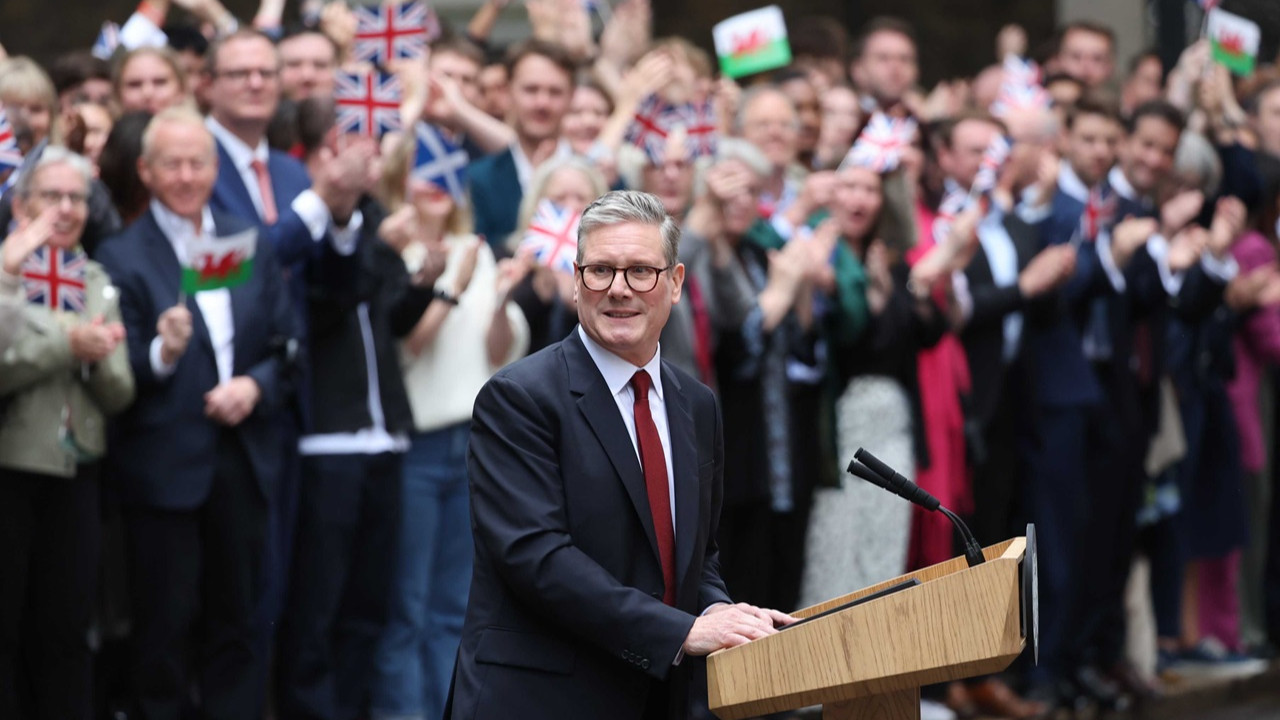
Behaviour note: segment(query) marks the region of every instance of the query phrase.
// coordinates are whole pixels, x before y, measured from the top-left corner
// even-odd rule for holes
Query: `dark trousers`
[[[1023,479],[1017,449],[1019,423],[1023,420],[1018,410],[1018,390],[1010,380],[1006,378],[1004,390],[992,416],[982,429],[984,457],[975,458],[972,477],[973,511],[970,528],[981,546],[986,547],[1023,534],[1025,529],[1017,526],[1023,502]]]
[[[368,709],[375,648],[388,619],[393,575],[396,568],[399,536],[402,458],[399,454],[386,453],[377,455],[333,455],[304,457],[293,570],[279,646],[278,707],[280,718],[295,719],[351,720]]]
[[[125,507],[126,530],[134,627],[131,684],[138,717],[148,720],[181,720],[192,702],[191,687],[197,685],[202,718],[240,720],[261,714],[257,691],[262,664],[255,651],[252,614],[259,597],[262,552],[266,529],[266,503],[239,439],[228,429],[219,437],[213,486],[203,505],[187,511],[138,506]]]
[[[0,468],[0,718],[25,718],[85,720],[91,705],[91,656],[88,637],[100,552],[99,484],[96,465],[81,465],[75,478],[64,478]]]
[[[738,601],[788,612],[797,609],[805,555],[808,522],[812,505],[812,491],[796,498],[796,507],[791,512],[779,513],[772,510],[768,499],[726,505],[721,513],[718,542],[721,552],[721,573],[731,597]]]

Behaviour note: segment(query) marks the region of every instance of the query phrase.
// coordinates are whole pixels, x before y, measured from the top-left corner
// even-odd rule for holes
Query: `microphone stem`
[[[985,561],[981,548],[965,523],[953,512],[945,507],[940,506],[939,510],[950,520],[959,532],[963,540],[965,547],[964,553],[968,566],[972,567],[981,564]]]

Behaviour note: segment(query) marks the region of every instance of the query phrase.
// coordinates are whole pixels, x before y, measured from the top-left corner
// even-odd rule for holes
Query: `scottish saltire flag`
[[[414,164],[411,176],[415,179],[434,184],[445,190],[460,204],[466,204],[466,170],[469,160],[467,153],[457,145],[449,141],[433,126],[421,121],[415,125],[416,146]]]
[[[335,75],[336,126],[340,132],[357,134],[377,138],[387,132],[402,129],[400,110],[402,99],[402,86],[398,76],[376,71],[355,74],[339,71]]]
[[[554,270],[572,274],[577,254],[577,243],[578,227],[581,215],[545,199],[540,201],[530,225],[517,250],[517,254],[531,256],[538,262]]]
[[[1096,240],[1104,228],[1110,228],[1114,223],[1118,205],[1117,194],[1099,186],[1090,191],[1084,210],[1081,215],[1080,236],[1083,241],[1092,242]]]
[[[357,27],[353,45],[353,58],[357,61],[369,61],[378,65],[385,65],[392,60],[422,58],[426,56],[429,43],[441,35],[441,28],[439,20],[433,8],[423,0],[413,0],[401,3],[384,2],[373,6],[358,6],[353,9],[357,20]]]
[[[28,303],[44,306],[52,310],[59,310],[82,314],[86,308],[86,285],[87,255],[81,250],[67,250],[44,246],[34,251],[21,267],[21,280]]]
[[[1035,62],[1011,54],[1005,58],[1003,65],[1003,77],[998,96],[989,109],[993,116],[1004,117],[1016,110],[1047,108],[1051,102],[1051,97],[1041,84],[1041,70]]]
[[[1000,170],[1009,156],[1012,147],[1008,139],[1002,135],[997,135],[988,146],[983,156],[971,190],[971,195],[981,195],[989,192],[995,188]]]
[[[120,26],[116,23],[108,21],[104,22],[91,50],[92,55],[103,60],[109,60],[120,45]]]
[[[21,166],[24,158],[18,146],[16,137],[11,124],[8,120],[3,105],[0,105],[0,171],[7,169],[15,169]]]
[[[860,134],[842,162],[840,168],[851,166],[864,167],[880,173],[889,172],[897,168],[905,151],[913,142],[917,127],[916,120],[909,118],[892,118],[881,112],[877,112],[871,118]]]
[[[257,235],[256,229],[249,229],[234,235],[214,238],[199,237],[189,240],[186,245],[188,262],[182,269],[181,289],[184,293],[189,294],[215,289],[236,287],[248,281],[253,274]]]

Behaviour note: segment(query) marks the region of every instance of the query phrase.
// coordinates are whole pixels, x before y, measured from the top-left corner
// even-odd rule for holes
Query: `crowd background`
[[[352,56],[353,16],[345,5],[225,7],[209,0],[152,0],[120,12],[122,46],[97,59],[84,48],[16,54],[52,24],[26,3],[5,3],[8,58],[0,62],[0,97],[24,160],[3,179],[0,388],[0,717],[437,717],[444,704],[471,571],[465,453],[471,402],[492,371],[564,337],[575,325],[573,268],[555,247],[544,260],[525,243],[532,227],[572,216],[611,186],[651,191],[682,224],[686,291],[663,336],[662,353],[718,391],[725,425],[726,471],[719,541],[723,575],[735,600],[790,610],[957,555],[951,528],[840,471],[863,446],[967,516],[984,544],[1039,527],[1043,589],[1041,665],[930,690],[930,712],[1035,717],[1061,707],[1121,708],[1157,696],[1183,672],[1254,672],[1280,641],[1280,523],[1274,523],[1272,367],[1280,361],[1280,72],[1265,54],[1251,76],[1237,79],[1212,62],[1192,3],[1182,44],[1120,58],[1112,29],[1086,20],[1052,27],[991,8],[999,30],[926,86],[920,72],[938,14],[914,23],[891,17],[790,17],[793,65],[736,83],[720,77],[691,19],[657,1],[624,0],[606,17],[577,0],[491,1],[446,27],[425,57],[386,63],[404,87],[403,126],[376,141],[338,136],[333,72],[362,68]],[[227,292],[174,293],[188,240],[258,227],[254,282]],[[1152,568],[1144,596],[1157,623],[1151,648],[1127,647],[1126,589],[1135,557]],[[30,284],[50,257],[74,265],[84,298],[61,304]],[[421,174],[423,131],[468,153],[467,173]],[[655,137],[636,127],[655,97],[675,112]],[[1255,15],[1273,48],[1277,20],[1269,9]]]

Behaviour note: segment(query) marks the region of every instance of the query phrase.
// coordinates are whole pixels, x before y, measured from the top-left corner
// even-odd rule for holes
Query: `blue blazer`
[[[468,461],[475,542],[475,565],[456,669],[452,708],[445,715],[460,720],[603,718],[640,720],[652,679],[671,681],[669,718],[684,720],[688,699],[688,675],[696,659],[671,666],[696,616],[712,603],[730,601],[720,574],[716,536],[721,503],[724,459],[721,421],[715,397],[710,390],[666,361],[662,365],[675,483],[676,607],[663,604],[663,579],[642,469],[615,400],[576,331],[565,340],[501,370],[481,390],[475,404]]]
[[[1024,349],[1028,359],[1035,400],[1039,405],[1053,407],[1094,405],[1103,401],[1102,389],[1083,350],[1083,331],[1093,299],[1115,293],[1105,273],[1093,242],[1079,243],[1074,274],[1054,296],[1054,302],[1042,304],[1030,317],[1024,335]],[[1040,247],[1069,243],[1078,228],[1085,204],[1060,190],[1053,196],[1051,214],[1036,226],[1040,239]]]
[[[476,233],[484,238],[500,257],[511,254],[501,247],[509,235],[516,230],[519,207],[523,196],[512,152],[509,148],[499,153],[483,157],[472,162],[467,168]]]
[[[150,210],[119,235],[105,241],[99,250],[99,260],[107,269],[120,292],[120,305],[137,392],[133,406],[117,419],[111,455],[119,478],[119,489],[123,502],[177,510],[197,508],[208,496],[213,480],[218,437],[224,428],[204,415],[204,394],[219,383],[211,337],[194,296],[185,300],[193,318],[193,335],[173,374],[161,380],[151,371],[150,348],[160,314],[175,304],[180,292],[181,266]],[[245,449],[263,495],[268,498],[282,467],[284,444],[280,419],[286,398],[283,350],[296,335],[293,317],[271,246],[259,237],[251,280],[229,291],[234,328],[233,376],[252,376],[263,392],[254,412],[233,430]],[[216,234],[224,236],[252,227],[235,217],[214,213]]]

